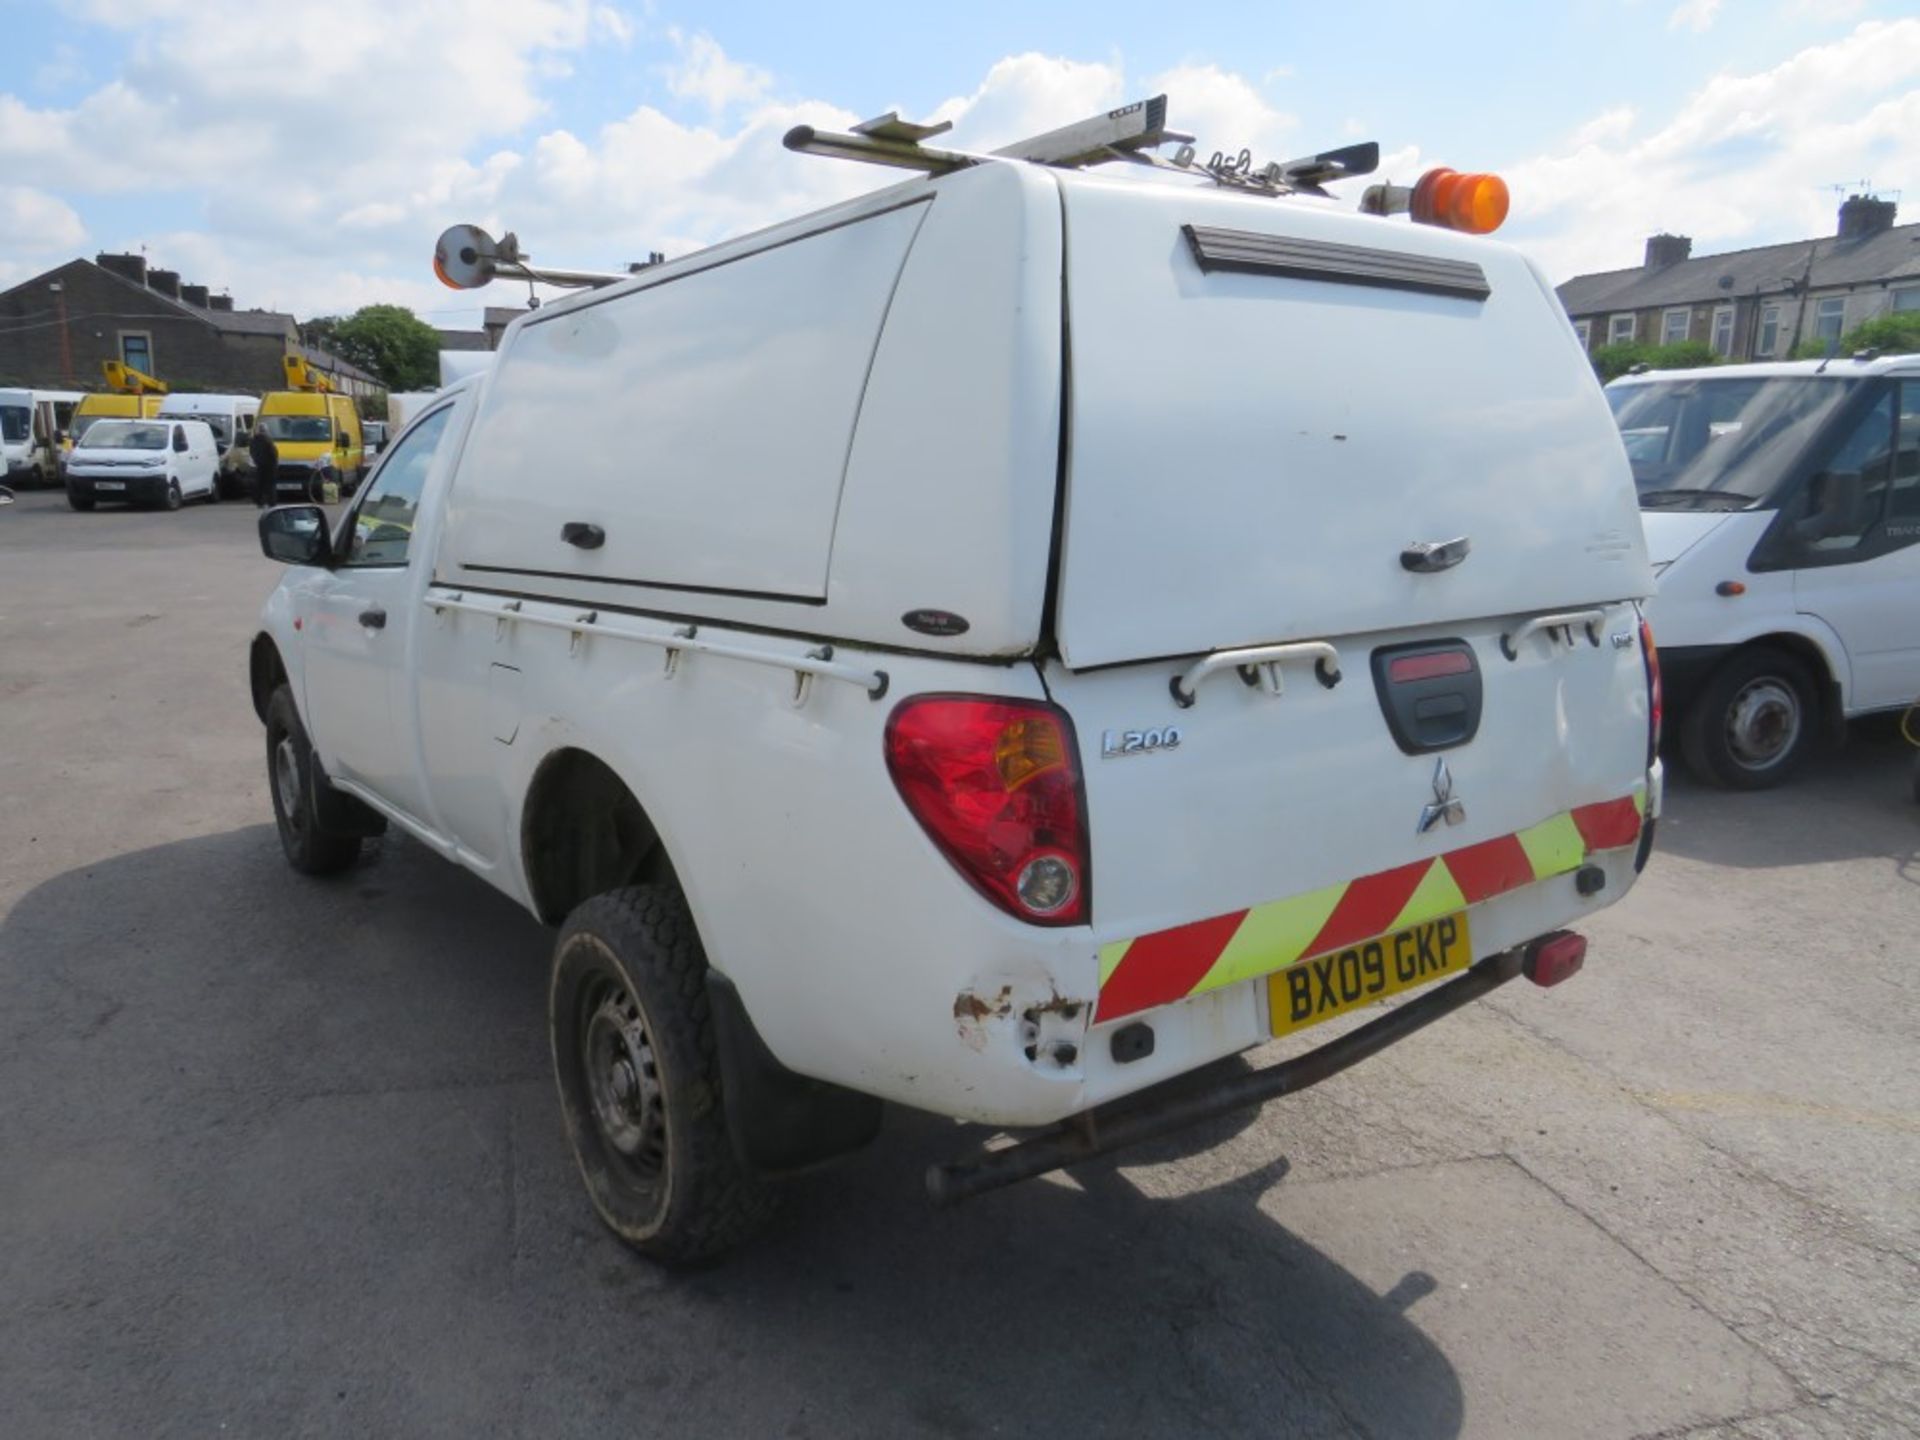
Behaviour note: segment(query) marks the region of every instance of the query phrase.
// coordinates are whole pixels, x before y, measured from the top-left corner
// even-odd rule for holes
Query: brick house
[[[1660,344],[1688,340],[1706,342],[1719,357],[1740,361],[1786,358],[1801,341],[1835,339],[1867,321],[1899,311],[1920,311],[1920,224],[1897,225],[1894,202],[1857,194],[1840,206],[1836,235],[1714,255],[1692,256],[1690,237],[1660,234],[1648,238],[1642,266],[1576,277],[1558,287],[1558,293],[1588,352],[1612,343]]]
[[[236,309],[230,296],[210,294],[205,285],[183,283],[178,272],[151,268],[142,254],[99,254],[92,262],[79,257],[0,292],[0,385],[50,389],[95,389],[101,384],[102,361],[118,360],[163,380],[175,391],[258,394],[283,385],[283,357],[302,353],[333,376],[335,385],[354,394],[380,389],[376,379],[332,355],[302,348],[292,315],[273,311]]]

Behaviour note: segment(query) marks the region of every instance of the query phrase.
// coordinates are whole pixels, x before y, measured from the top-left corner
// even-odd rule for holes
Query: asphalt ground
[[[1868,728],[1790,791],[1733,797],[1674,780],[1656,861],[1634,895],[1594,923],[1587,971],[1552,992],[1517,984],[1322,1087],[1174,1143],[932,1214],[919,1198],[921,1169],[979,1138],[945,1121],[897,1112],[868,1152],[793,1184],[774,1228],[724,1265],[669,1274],[621,1249],[592,1217],[562,1140],[543,1032],[548,932],[478,881],[397,838],[336,882],[305,881],[284,866],[270,823],[261,732],[245,694],[245,650],[276,568],[258,556],[250,506],[75,515],[56,494],[27,494],[0,519],[0,1436],[841,1436],[1902,1437],[1920,1434],[1920,831],[1906,753],[1889,727]]]

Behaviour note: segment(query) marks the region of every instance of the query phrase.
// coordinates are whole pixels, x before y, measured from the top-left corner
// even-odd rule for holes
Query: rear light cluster
[[[1049,704],[978,697],[929,696],[902,702],[889,720],[884,744],[890,776],[910,811],[947,858],[983,895],[1019,919],[1042,925],[1082,924],[1088,916],[1088,855],[1087,832],[1074,733],[1066,713]]]
[[[1661,739],[1664,707],[1663,687],[1655,639],[1649,623],[1643,618],[1640,624],[1640,637],[1648,687],[1650,707],[1650,725],[1648,763],[1650,769],[1657,755]]]

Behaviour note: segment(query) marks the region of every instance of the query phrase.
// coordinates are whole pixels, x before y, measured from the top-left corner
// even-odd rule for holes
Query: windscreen
[[[1852,393],[1859,380],[1813,376],[1749,376],[1648,382],[1610,387],[1606,393],[1623,439],[1643,508],[1739,508],[1768,499],[1809,441]]]
[[[13,443],[25,442],[29,437],[31,426],[31,411],[25,406],[0,406],[0,438]]]
[[[275,442],[329,443],[332,438],[331,418],[321,415],[296,415],[277,414],[260,416],[259,425]]]
[[[161,424],[114,420],[101,420],[88,429],[86,443],[89,448],[108,449],[160,450],[167,445],[171,427]]]

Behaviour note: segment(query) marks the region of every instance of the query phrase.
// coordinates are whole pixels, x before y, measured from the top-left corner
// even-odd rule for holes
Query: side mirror
[[[331,542],[325,513],[318,505],[300,504],[268,509],[259,516],[258,526],[262,550],[267,558],[287,564],[325,567],[332,561]]]

